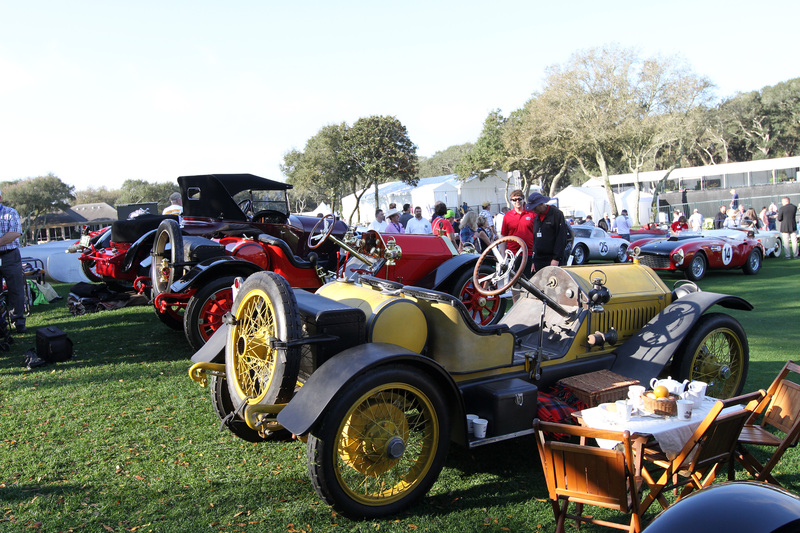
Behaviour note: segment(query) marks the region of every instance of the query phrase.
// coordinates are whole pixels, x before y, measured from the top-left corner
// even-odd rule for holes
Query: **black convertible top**
[[[185,176],[178,177],[178,181],[181,191],[183,203],[183,215],[191,217],[208,217],[232,220],[247,221],[246,216],[236,204],[233,198],[237,193],[251,189],[258,190],[277,190],[284,191],[294,187],[290,184],[263,178],[250,174],[209,174],[207,175]]]

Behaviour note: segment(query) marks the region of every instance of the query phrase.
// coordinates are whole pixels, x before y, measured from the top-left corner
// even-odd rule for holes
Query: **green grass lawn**
[[[306,473],[305,444],[296,441],[250,444],[220,430],[207,393],[187,377],[191,352],[181,332],[170,330],[157,319],[150,307],[135,307],[75,317],[71,316],[64,300],[34,308],[27,335],[17,336],[10,351],[0,354],[0,531],[170,531],[274,531],[278,532],[361,531],[553,531],[554,524],[544,485],[534,440],[529,437],[469,450],[453,446],[441,476],[423,501],[400,515],[380,520],[354,521],[338,516],[317,498]],[[745,390],[767,387],[787,359],[797,358],[800,345],[800,262],[768,258],[761,273],[746,277],[739,271],[710,273],[699,285],[705,290],[740,295],[756,305],[753,312],[731,312],[744,326],[750,342],[750,370]],[[75,343],[75,360],[28,371],[21,367],[24,351],[35,345],[35,328],[51,324],[64,329]],[[793,492],[800,493],[800,454],[792,449],[776,470],[778,479]],[[664,277],[669,287],[678,278]],[[65,295],[68,285],[56,286]],[[614,513],[595,513],[614,518]]]

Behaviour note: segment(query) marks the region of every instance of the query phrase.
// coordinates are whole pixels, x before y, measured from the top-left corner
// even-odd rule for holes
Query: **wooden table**
[[[615,412],[608,411],[603,405],[573,413],[573,415],[582,426],[598,429],[621,431],[630,431],[634,457],[635,478],[640,486],[646,481],[649,487],[653,489],[653,479],[642,471],[644,447],[659,448],[671,459],[677,456],[715,404],[716,399],[707,397],[701,404],[693,407],[691,419],[683,420],[673,417],[664,417],[652,415],[634,416],[628,421],[622,421]],[[647,506],[657,500],[665,510],[669,506],[666,500],[659,490]],[[609,449],[614,448],[619,442],[597,439],[598,446]],[[734,406],[727,409],[741,409],[741,406]]]

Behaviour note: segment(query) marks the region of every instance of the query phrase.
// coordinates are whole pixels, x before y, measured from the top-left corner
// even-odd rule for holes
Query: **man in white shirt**
[[[387,225],[382,208],[376,210],[375,219],[370,224],[368,228],[370,230],[374,230],[380,233],[385,232]]]
[[[422,217],[422,212],[421,207],[417,206],[414,210],[414,216],[406,223],[406,233],[415,234],[432,234],[432,229],[431,222],[427,219]]]
[[[618,234],[624,239],[630,241],[630,236],[631,224],[628,215],[627,210],[623,209],[620,215],[615,218],[614,223]]]
[[[689,223],[692,230],[699,233],[702,229],[703,221],[703,216],[699,213],[698,209],[694,209],[692,214],[689,218]]]
[[[173,192],[169,197],[170,205],[165,208],[162,212],[162,215],[181,215],[183,211],[181,194],[178,192]]]
[[[509,211],[509,208],[505,206],[501,208],[501,212],[494,216],[494,221],[495,235],[498,236],[501,234],[502,224],[504,215]]]

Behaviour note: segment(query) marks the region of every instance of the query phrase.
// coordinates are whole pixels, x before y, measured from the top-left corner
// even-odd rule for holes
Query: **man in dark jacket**
[[[798,250],[796,214],[797,214],[797,207],[791,203],[788,197],[781,198],[782,206],[777,211],[777,218],[779,230],[782,234],[785,256],[788,259],[792,257],[796,258],[800,257],[800,250]]]
[[[529,195],[525,210],[534,212],[533,229],[534,239],[533,246],[534,254],[533,259],[535,273],[546,266],[557,266],[565,263],[565,257],[568,234],[567,223],[562,212],[556,207],[546,203],[551,199],[535,191]]]
[[[727,217],[727,210],[726,206],[722,205],[719,210],[719,211],[715,216],[713,223],[713,229],[723,229],[725,221]]]

